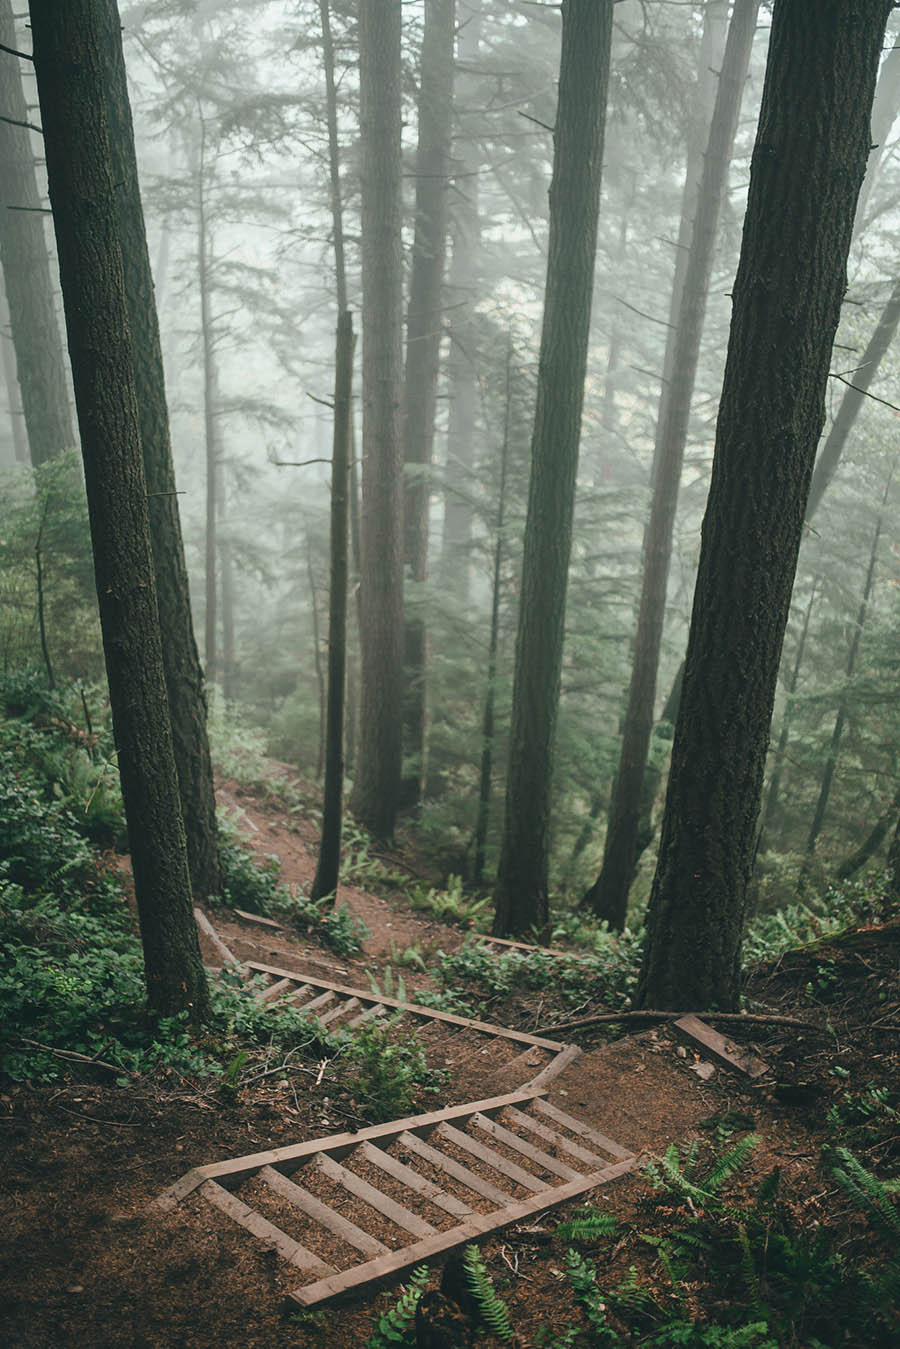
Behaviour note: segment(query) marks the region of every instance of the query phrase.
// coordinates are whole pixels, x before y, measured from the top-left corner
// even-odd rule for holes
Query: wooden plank
[[[503,939],[498,937],[483,935],[477,940],[483,944],[490,946],[500,946],[508,949],[531,953],[538,952],[542,954],[579,961],[583,961],[590,958],[590,956],[571,951],[539,945],[525,943],[509,939]]]
[[[497,1152],[448,1124],[441,1124],[438,1129],[438,1133],[443,1139],[468,1152],[493,1169],[527,1189],[534,1191],[547,1189],[546,1182],[508,1160]]]
[[[325,1176],[341,1186],[344,1190],[367,1203],[380,1214],[415,1236],[424,1237],[434,1233],[436,1229],[426,1221],[356,1174],[323,1153],[318,1153],[314,1159],[316,1164]]]
[[[586,1149],[580,1145],[515,1108],[510,1107],[505,1113],[518,1127],[526,1129],[546,1141],[554,1143],[570,1155],[596,1169],[608,1164],[606,1159]]]
[[[531,1079],[527,1085],[539,1088],[546,1087],[548,1083],[554,1079],[572,1062],[581,1056],[582,1052],[581,1048],[573,1043],[564,1047],[554,1058]]]
[[[544,1170],[568,1180],[577,1179],[584,1172],[575,1169],[533,1145],[496,1121],[479,1114],[472,1118],[470,1126],[478,1128],[506,1146],[520,1153],[530,1161]]]
[[[557,1051],[565,1048],[564,1043],[512,1030],[502,1026],[462,1017],[415,1004],[387,997],[380,994],[327,981],[309,978],[308,982],[314,986],[348,996],[357,996],[361,1002],[378,1003],[409,1014],[481,1032],[496,1037],[508,1039]],[[287,970],[257,962],[246,962],[245,967],[249,970],[284,977],[301,978],[297,974]]]
[[[347,1028],[352,1028],[357,1026],[372,1018],[383,1016],[386,1011],[385,1006],[379,1002],[362,1012],[347,1023]]]
[[[504,1209],[486,1214],[476,1214],[456,1227],[354,1268],[290,1291],[287,1295],[303,1307],[312,1306],[374,1280],[387,1278],[464,1243],[475,1240],[497,1229],[528,1218],[541,1211],[558,1206],[622,1175],[634,1166],[634,1159],[617,1163],[562,1186],[547,1190],[523,1200],[515,1201]]]
[[[203,911],[198,907],[194,907],[194,915],[197,926],[206,936],[214,947],[224,965],[238,965],[242,963],[233,953],[223,941]]]
[[[512,1195],[479,1176],[454,1159],[410,1133],[400,1134],[398,1143],[415,1155],[438,1168],[467,1188],[499,1205],[503,1206],[512,1201]]]
[[[585,1125],[580,1121],[560,1110],[551,1104],[540,1099],[535,1099],[535,1109],[558,1124],[599,1147],[612,1156],[624,1159],[633,1158],[635,1154],[621,1146],[601,1133]]]
[[[257,995],[259,1001],[263,1003],[267,1003],[278,998],[289,989],[294,989],[296,984],[291,980],[286,978],[277,981],[270,985]]]
[[[674,1029],[702,1049],[706,1055],[729,1069],[743,1073],[752,1079],[756,1079],[768,1071],[767,1064],[742,1047],[713,1029],[692,1013],[673,1022]]]
[[[328,990],[296,1008],[305,1014],[320,1007],[326,1006],[335,1000],[335,992]],[[290,1001],[296,1006],[298,1000],[293,997]]]
[[[446,1120],[465,1120],[478,1111],[485,1113],[535,1100],[544,1093],[527,1087],[509,1094],[373,1126],[357,1131],[328,1136],[194,1168],[169,1187],[157,1201],[158,1206],[165,1208],[172,1206],[164,1201],[168,1198],[177,1202],[206,1180],[229,1176],[238,1177],[257,1171],[267,1164],[278,1168],[293,1161],[297,1166],[319,1152],[346,1153],[362,1142],[396,1138],[405,1132],[429,1132]]]
[[[247,922],[264,926],[281,931],[284,931],[284,925],[271,918],[235,908],[233,911],[237,917]]]
[[[345,1000],[341,1000],[337,1006],[319,1018],[322,1025],[326,1025],[343,1015],[354,1010],[361,1005],[358,998],[353,997]]]
[[[381,1149],[369,1143],[362,1143],[357,1154],[372,1165],[378,1167],[424,1198],[456,1217],[461,1218],[470,1215],[473,1211],[471,1207],[455,1197],[447,1193],[434,1183]]]
[[[390,1248],[332,1209],[313,1195],[271,1167],[264,1167],[258,1177],[275,1193],[319,1224],[327,1228],[361,1253],[372,1256],[387,1253]]]
[[[201,1186],[200,1191],[204,1198],[217,1207],[260,1240],[273,1247],[291,1264],[317,1274],[334,1273],[334,1267],[330,1266],[218,1184],[208,1180]]]

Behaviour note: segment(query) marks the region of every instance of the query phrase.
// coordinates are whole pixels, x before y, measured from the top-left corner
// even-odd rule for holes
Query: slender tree
[[[32,464],[39,465],[76,444],[66,382],[65,358],[53,294],[50,260],[44,228],[43,207],[37,182],[29,116],[17,59],[11,52],[18,48],[11,0],[0,0],[0,44],[9,49],[0,53],[0,167],[3,187],[0,199],[0,255],[10,315],[10,327]]]
[[[400,429],[401,353],[401,0],[359,0],[362,171],[363,379],[363,456],[360,601],[361,611],[361,712],[358,757],[351,804],[356,817],[379,838],[389,838],[393,833],[400,796],[403,656],[403,544],[402,445]]]
[[[559,88],[550,197],[550,234],[521,588],[503,838],[496,889],[494,930],[497,934],[523,932],[546,923],[548,910],[548,829],[553,746],[562,662],[565,604],[594,273],[612,22],[612,0],[564,0]]]
[[[676,289],[680,291],[677,312],[669,332],[664,383],[657,423],[651,507],[645,539],[643,578],[631,679],[623,728],[618,771],[611,798],[602,871],[585,900],[598,917],[620,930],[624,927],[629,895],[637,861],[646,767],[653,722],[658,669],[678,495],[718,227],[759,8],[759,0],[736,0],[730,24],[696,200],[684,274],[676,277]]]
[[[337,328],[331,499],[328,681],[322,828],[317,868],[311,894],[314,901],[337,891],[340,863],[342,821],[344,710],[346,656],[346,623],[348,558],[350,425],[354,338],[351,314],[346,310],[339,318]]]
[[[418,108],[418,141],[416,159],[415,222],[407,322],[407,339],[403,410],[404,461],[407,467],[404,522],[405,558],[411,581],[421,584],[427,579],[431,476],[440,352],[442,337],[442,303],[447,234],[448,177],[450,166],[456,0],[425,0]],[[402,804],[411,809],[420,805],[423,783],[426,722],[426,628],[420,604],[407,598],[405,625],[405,773]]]
[[[203,675],[195,640],[171,446],[160,335],[140,192],[117,0],[98,0],[97,13],[104,26],[101,51],[104,61],[107,119],[131,336],[160,625],[165,636],[163,657],[194,901],[200,903],[219,891],[221,887],[212,765],[206,727],[206,701]]]
[[[128,830],[150,1006],[168,1016],[189,1007],[198,1017],[207,1011],[207,989],[192,910],[189,872],[166,693],[133,363],[106,112],[102,46],[106,37],[100,0],[31,0],[30,13],[49,181],[86,482],[96,582],[113,721]]]
[[[840,312],[855,208],[869,150],[869,118],[890,0],[775,0],[765,86],[753,159],[740,263],[733,291],[733,313],[681,700],[658,861],[647,916],[647,940],[638,997],[642,1006],[734,1008],[739,1000],[741,939],[775,685],[817,441],[822,426],[831,347]]]

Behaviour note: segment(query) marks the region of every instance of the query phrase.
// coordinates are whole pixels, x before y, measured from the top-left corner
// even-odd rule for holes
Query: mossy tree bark
[[[663,386],[657,422],[651,509],[645,537],[643,576],[633,663],[617,775],[612,791],[602,870],[584,900],[597,916],[619,931],[625,926],[629,894],[636,870],[645,788],[645,777],[652,730],[675,517],[718,227],[759,8],[759,0],[737,0],[731,18],[696,199],[685,207],[694,216],[684,274],[675,278],[680,293],[666,352],[667,381]]]
[[[733,313],[680,707],[657,867],[647,915],[647,940],[638,997],[641,1006],[736,1008],[739,997],[741,940],[775,686],[818,437],[824,421],[824,400],[833,338],[839,317],[856,202],[870,148],[869,117],[890,0],[775,0],[762,108],[754,151],[740,262],[733,292]]]
[[[402,299],[401,94],[401,0],[359,0],[362,179],[363,480],[362,491],[360,608],[361,628],[361,702],[357,765],[351,804],[355,816],[377,837],[387,840],[393,833],[400,796],[403,674],[403,474],[400,406],[402,383],[401,306]]]
[[[105,103],[103,44],[105,0],[31,0],[30,12],[49,181],[86,482],[96,580],[111,705],[141,931],[149,1004],[158,1014],[171,1015],[187,1008],[198,1018],[208,1010],[208,993],[192,909],[190,882],[165,685],[134,372]]]
[[[521,933],[546,924],[548,913],[548,831],[553,748],[562,662],[566,595],[594,275],[612,21],[612,0],[564,0],[559,90],[550,196],[550,234],[522,574],[503,838],[495,897],[494,931],[497,935]]]
[[[0,121],[0,166],[3,188],[0,203],[0,255],[9,310],[17,376],[33,466],[38,466],[76,444],[67,389],[64,352],[54,300],[49,256],[30,133],[26,125],[29,117],[16,57],[4,51],[0,55],[0,114],[11,121]],[[0,43],[18,50],[11,0],[0,0]],[[15,402],[12,388],[9,401]]]
[[[195,639],[171,448],[160,335],[140,192],[117,0],[100,0],[96,11],[105,24],[101,50],[107,94],[107,118],[129,320],[133,344],[134,367],[155,576],[172,731],[194,901],[201,902],[220,890],[221,880],[218,852],[213,774],[206,724],[207,709],[203,674]]]

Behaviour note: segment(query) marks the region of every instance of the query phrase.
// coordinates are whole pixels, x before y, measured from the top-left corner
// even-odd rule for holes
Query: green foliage
[[[895,1261],[900,1260],[900,1214],[891,1196],[900,1186],[896,1181],[889,1186],[863,1167],[856,1157],[846,1147],[840,1146],[835,1149],[835,1156],[839,1164],[833,1167],[833,1174],[847,1193],[893,1243]]]
[[[571,1241],[590,1242],[613,1234],[618,1226],[617,1219],[612,1215],[588,1206],[583,1209],[572,1219],[558,1225],[557,1234],[560,1238]]]
[[[476,1304],[480,1321],[491,1333],[504,1342],[511,1340],[513,1335],[508,1309],[505,1303],[497,1296],[478,1247],[472,1243],[465,1247],[462,1258],[462,1263],[468,1285]]]
[[[408,1284],[403,1286],[399,1300],[392,1309],[379,1315],[372,1333],[366,1342],[365,1349],[389,1349],[393,1346],[399,1346],[403,1349],[413,1349],[415,1342],[413,1322],[415,1312],[429,1278],[430,1271],[426,1264],[415,1268]]]
[[[423,1048],[416,1037],[405,1031],[402,1042],[391,1041],[392,1022],[382,1023],[372,1019],[363,1023],[347,1043],[344,1052],[349,1068],[348,1085],[358,1105],[373,1122],[379,1122],[410,1114],[420,1093],[438,1093],[446,1084],[449,1076],[444,1072],[429,1069]]]
[[[438,921],[457,924],[463,927],[480,926],[486,922],[492,906],[490,897],[466,895],[462,877],[452,873],[447,879],[446,888],[440,889],[415,886],[406,895],[412,909],[428,912]]]
[[[787,905],[772,913],[759,913],[748,923],[743,945],[743,955],[746,962],[775,959],[788,950],[803,946],[861,923],[876,920],[887,912],[888,902],[884,894],[869,882],[852,880],[825,886],[819,894],[810,893],[804,901]]]
[[[895,1103],[898,1099],[897,1091],[886,1085],[880,1085],[870,1082],[858,1090],[845,1090],[826,1112],[826,1121],[833,1130],[840,1131],[844,1139],[851,1135],[856,1144],[874,1142],[886,1129],[895,1130],[900,1116],[900,1111]]]

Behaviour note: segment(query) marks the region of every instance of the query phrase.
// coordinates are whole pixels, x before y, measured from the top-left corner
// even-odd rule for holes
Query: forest
[[[897,420],[900,413],[900,8],[885,0],[104,0],[0,0],[0,1077],[2,1322],[10,1345],[544,1346],[886,1346],[900,1341],[900,759]]]

